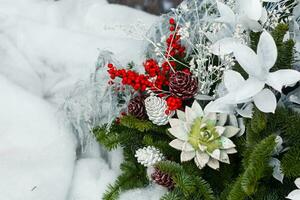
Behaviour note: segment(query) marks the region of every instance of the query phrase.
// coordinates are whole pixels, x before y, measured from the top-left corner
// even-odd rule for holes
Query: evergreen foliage
[[[141,120],[131,116],[123,116],[118,123],[114,123],[108,131],[107,126],[100,127],[96,127],[93,132],[98,142],[110,150],[120,147],[124,149],[124,162],[121,166],[122,173],[114,184],[109,186],[103,198],[105,200],[117,200],[119,196],[120,192],[134,188],[138,188],[146,186],[149,182],[146,175],[146,168],[139,164],[134,156],[137,149],[146,146],[153,146],[158,148],[165,156],[168,160],[157,163],[155,167],[164,172],[170,175],[175,183],[175,188],[164,195],[160,200],[255,200],[283,200],[294,187],[293,180],[300,176],[300,115],[290,110],[283,108],[277,108],[276,113],[272,114],[267,114],[261,113],[258,109],[254,109],[253,118],[245,121],[246,128],[246,132],[243,136],[233,139],[239,154],[230,155],[231,165],[221,164],[219,172],[206,167],[200,171],[192,161],[184,163],[180,163],[180,152],[169,146],[169,142],[174,139],[167,131],[167,126],[157,126],[147,120]],[[291,40],[283,41],[283,37],[288,29],[288,25],[280,24],[272,33],[278,48],[278,59],[274,68],[279,69],[290,69],[294,60],[293,53],[294,44]],[[268,165],[272,156],[280,160],[282,170],[285,175],[284,185],[272,177],[272,168]],[[286,149],[278,155],[273,153],[276,145],[275,136],[281,136],[284,142],[283,145]],[[251,33],[251,47],[256,50],[260,33]],[[236,69],[240,67],[236,64]]]

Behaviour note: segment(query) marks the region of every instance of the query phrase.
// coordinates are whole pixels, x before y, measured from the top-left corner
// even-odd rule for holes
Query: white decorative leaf
[[[295,180],[295,184],[300,190],[300,178],[298,178]]]
[[[195,156],[195,151],[190,151],[192,152],[181,152],[181,157],[180,155],[181,158],[181,162],[186,162],[192,160]]]
[[[244,119],[242,118],[238,118],[238,124],[240,125],[238,125],[240,129],[240,131],[237,136],[239,137],[243,135],[245,133],[246,127],[244,121]]]
[[[293,200],[299,200],[300,198],[300,190],[295,190],[291,192],[286,198]]]
[[[274,158],[271,158],[270,163],[269,161],[269,165],[273,168],[273,172],[272,174],[274,178],[282,183],[283,183],[284,175],[281,169],[281,163],[278,159]]]
[[[169,128],[168,130],[172,135],[181,140],[187,141],[188,139],[188,135],[187,130],[183,127],[171,127],[173,128]]]
[[[184,143],[186,142],[178,139],[175,139],[169,143],[170,146],[178,150],[182,151]]]
[[[218,113],[233,113],[235,108],[235,105],[233,105],[229,104],[226,97],[222,97],[214,101],[212,101],[208,104],[207,105],[204,110],[205,113],[215,112]]]
[[[264,66],[268,72],[275,64],[277,59],[277,47],[273,38],[267,31],[265,31],[261,34],[257,49],[257,54],[262,64],[263,62]]]
[[[209,160],[209,156],[208,154],[197,151],[196,153],[195,162],[198,168],[199,167],[201,170],[204,166],[205,167]]]
[[[244,28],[245,29],[252,30],[254,32],[261,32],[263,29],[262,25],[257,21],[255,20],[250,19],[246,16],[240,16],[239,19],[240,24],[242,24]]]
[[[231,24],[235,22],[235,15],[231,8],[223,3],[218,1],[217,2],[217,6],[221,16],[220,18],[216,19],[216,21],[221,22],[229,23]]]
[[[266,9],[264,7],[262,10],[262,14],[260,20],[261,23],[264,24],[267,22],[268,18],[268,14]]]
[[[224,72],[224,83],[226,88],[229,92],[233,91],[234,92],[240,85],[244,84],[245,80],[244,79],[241,75],[241,74],[235,71],[231,70],[228,70]]]
[[[243,69],[251,76],[253,76],[257,78],[264,78],[266,74],[265,68],[263,68],[262,63],[261,63],[259,58],[253,50],[247,46],[239,44],[235,45],[233,46],[235,46],[234,51],[234,55],[236,59]]]
[[[287,70],[279,70],[275,72],[269,73],[266,83],[270,86],[277,90],[277,91],[281,92],[283,86],[289,86],[294,84],[300,81],[300,72],[299,72],[295,70],[291,70],[285,69]]]
[[[230,138],[234,136],[238,133],[239,133],[240,129],[236,127],[232,126],[227,126],[226,125],[225,130],[223,134],[223,136],[228,137],[226,138]]]
[[[219,161],[215,159],[210,159],[208,163],[206,164],[213,169],[217,170],[218,168],[219,170]]]
[[[268,89],[265,89],[261,91],[261,92],[254,96],[253,101],[254,99],[254,103],[259,110],[265,113],[274,113],[277,105],[277,101],[275,96],[273,92],[272,91]]]
[[[209,155],[213,158],[219,160],[220,159],[220,155],[221,153],[220,149],[216,149]]]
[[[198,100],[205,100],[210,101],[214,99],[215,98],[211,96],[198,94],[198,96],[197,94],[194,98]]]
[[[219,135],[220,136],[224,134],[225,128],[226,127],[221,126],[217,126],[215,127],[217,132]]]
[[[197,117],[202,117],[204,115],[203,110],[197,101],[194,101],[192,105],[192,110],[196,113]]]
[[[264,88],[265,84],[265,83],[255,78],[250,77],[250,78],[246,80],[244,84],[240,86],[237,90],[233,92],[235,98],[231,100],[233,100],[236,103],[240,103],[249,102],[249,99],[255,96],[256,95]]]
[[[237,41],[236,39],[230,37],[228,38],[224,38],[216,42],[212,45],[210,49],[212,53],[216,55],[221,56],[227,55],[233,52],[234,46],[236,45]]]

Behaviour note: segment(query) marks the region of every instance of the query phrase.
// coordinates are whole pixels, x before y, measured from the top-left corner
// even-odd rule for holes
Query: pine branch
[[[300,177],[300,146],[297,146],[290,148],[287,153],[286,152],[281,161],[281,165],[283,172],[284,173],[286,177],[295,178]]]

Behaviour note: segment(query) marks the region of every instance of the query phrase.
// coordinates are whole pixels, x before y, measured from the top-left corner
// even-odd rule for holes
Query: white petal
[[[298,178],[295,180],[295,184],[300,190],[300,178]]]
[[[185,123],[185,122],[179,119],[174,118],[170,118],[172,119],[169,119],[169,124],[170,122],[171,127],[176,127],[180,126],[184,127]]]
[[[187,141],[188,139],[188,134],[187,130],[183,127],[171,127],[173,128],[169,128],[168,131],[175,137],[181,140]]]
[[[222,149],[226,149],[235,148],[236,146],[231,140],[225,137],[221,136],[222,148]]]
[[[261,18],[262,10],[262,5],[260,1],[261,0],[239,0],[240,10],[241,13],[247,15],[247,17],[253,20],[257,21]]]
[[[215,159],[210,159],[208,163],[206,164],[213,169],[217,170],[218,168],[219,170],[219,161]]]
[[[264,66],[268,72],[275,64],[277,59],[277,48],[274,40],[272,36],[266,31],[265,31],[261,34],[257,49],[257,54],[262,64],[263,62]]]
[[[234,93],[235,97],[234,101],[235,103],[239,103],[248,102],[250,98],[254,97],[257,94],[264,88],[265,84],[264,82],[259,80],[255,78],[250,77],[250,78],[246,80],[244,84],[239,87]]]
[[[240,131],[237,136],[239,137],[243,135],[245,133],[246,127],[244,121],[244,119],[242,118],[238,118],[238,126],[240,129]]]
[[[230,138],[234,136],[238,133],[239,133],[240,129],[236,127],[232,126],[226,126],[224,131],[223,136],[228,137],[226,138]]]
[[[264,7],[262,10],[262,14],[260,20],[261,23],[264,24],[267,22],[268,18],[268,14],[266,9]]]
[[[185,114],[183,111],[179,110],[176,111],[177,115],[177,116],[180,120],[185,121],[186,121]]]
[[[220,149],[216,149],[209,155],[213,158],[219,160],[220,159],[220,155],[221,153]]]
[[[181,152],[181,157],[180,155],[181,159],[181,162],[186,162],[192,160],[195,156],[195,151],[192,151],[188,152]]]
[[[231,8],[223,3],[217,1],[217,6],[221,16],[217,21],[228,23],[234,23],[235,21],[235,15]]]
[[[192,108],[191,108],[187,106],[185,108],[185,113],[186,119],[188,123],[193,123],[196,118],[198,117],[196,112],[193,111]]]
[[[255,95],[253,99],[256,106],[259,110],[265,113],[274,113],[277,105],[277,101],[275,96],[273,92],[272,91],[268,89],[264,89],[259,93],[256,95]]]
[[[206,151],[207,147],[207,146],[199,144],[199,147],[200,151],[204,151],[202,152]]]
[[[227,121],[228,118],[228,114],[221,113],[217,115],[218,119],[217,124],[219,126],[224,126]]]
[[[225,127],[221,126],[216,126],[216,128],[215,126],[216,130],[220,136],[224,134],[225,130]]]
[[[217,114],[215,113],[209,113],[205,115],[203,122],[208,121],[208,120],[211,121],[216,122],[217,120]]]
[[[182,148],[182,151],[187,151],[185,152],[191,151],[195,151],[195,150],[191,144],[187,142],[185,142]]]
[[[204,113],[203,114],[203,110],[197,101],[194,101],[192,106],[192,110],[196,113],[197,117],[202,117]]]
[[[262,64],[259,58],[256,54],[252,49],[245,45],[237,44],[238,45],[233,45],[235,46],[234,51],[234,55],[236,59],[241,66],[248,74],[257,78],[262,79],[266,76],[266,73],[265,68],[263,68]]]
[[[299,200],[300,198],[300,190],[295,190],[290,193],[289,194],[286,198],[293,200]]]
[[[268,75],[266,83],[278,91],[281,92],[283,86],[288,86],[297,83],[299,80],[300,82],[300,72],[299,72],[295,70],[291,70],[285,69],[287,70],[279,70],[275,72],[271,73]]]
[[[201,170],[204,166],[205,167],[209,160],[209,155],[205,153],[199,152],[197,151],[196,153],[195,162],[198,168],[199,167]]]
[[[233,154],[237,153],[237,150],[235,148],[231,148],[229,149],[225,149],[226,153],[229,154]]]
[[[263,29],[262,25],[257,21],[255,20],[250,19],[246,16],[240,16],[239,19],[239,23],[242,24],[245,29],[252,30],[254,32],[261,32]]]
[[[233,101],[227,101],[227,97],[222,97],[214,101],[212,101],[208,104],[207,105],[204,110],[205,113],[209,113],[213,112],[220,113],[233,113],[235,109],[235,105],[232,105],[228,103]]]
[[[238,114],[245,118],[252,118],[253,114],[253,109],[254,105],[251,103],[247,103],[249,104],[244,104],[246,105],[242,107],[244,108],[238,109],[237,110]]]
[[[178,150],[182,151],[185,141],[179,140],[180,139],[175,139],[169,143],[170,146]]]
[[[230,164],[229,156],[228,155],[225,150],[222,150],[220,156],[220,161],[224,163]]]
[[[229,38],[224,38],[214,43],[210,48],[211,52],[216,55],[221,56],[227,55],[233,52],[234,47],[238,41],[236,39],[227,37]]]
[[[231,70],[228,70],[224,72],[224,83],[226,88],[229,92],[234,91],[241,85],[244,84],[245,80],[244,79],[241,75],[241,74],[235,71]]]

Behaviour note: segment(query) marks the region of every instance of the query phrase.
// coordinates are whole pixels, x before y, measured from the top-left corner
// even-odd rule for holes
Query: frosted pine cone
[[[140,96],[138,96],[134,97],[134,98],[130,100],[128,107],[128,113],[140,119],[145,119],[147,116],[144,102],[144,98]]]
[[[152,146],[148,146],[148,147],[141,148],[136,151],[135,157],[136,157],[138,162],[146,167],[148,167],[152,166],[158,162],[159,162],[165,159],[162,153],[156,148]]]
[[[166,173],[163,172],[157,169],[155,169],[155,171],[151,176],[152,180],[159,185],[163,186],[169,189],[170,190],[174,188],[174,184],[175,185],[173,180],[171,176]]]
[[[198,82],[196,78],[189,74],[185,72],[181,71],[177,71],[177,72],[173,74],[170,78],[170,85],[169,83],[170,92],[176,96],[183,99],[189,99],[194,97],[194,96],[198,91]]]
[[[149,121],[150,120],[155,124],[160,126],[162,125],[166,125],[171,117],[175,114],[173,113],[175,112],[171,111],[168,113],[167,112],[168,108],[167,103],[164,99],[154,96],[151,96],[145,99],[145,105],[148,117],[149,117]]]

